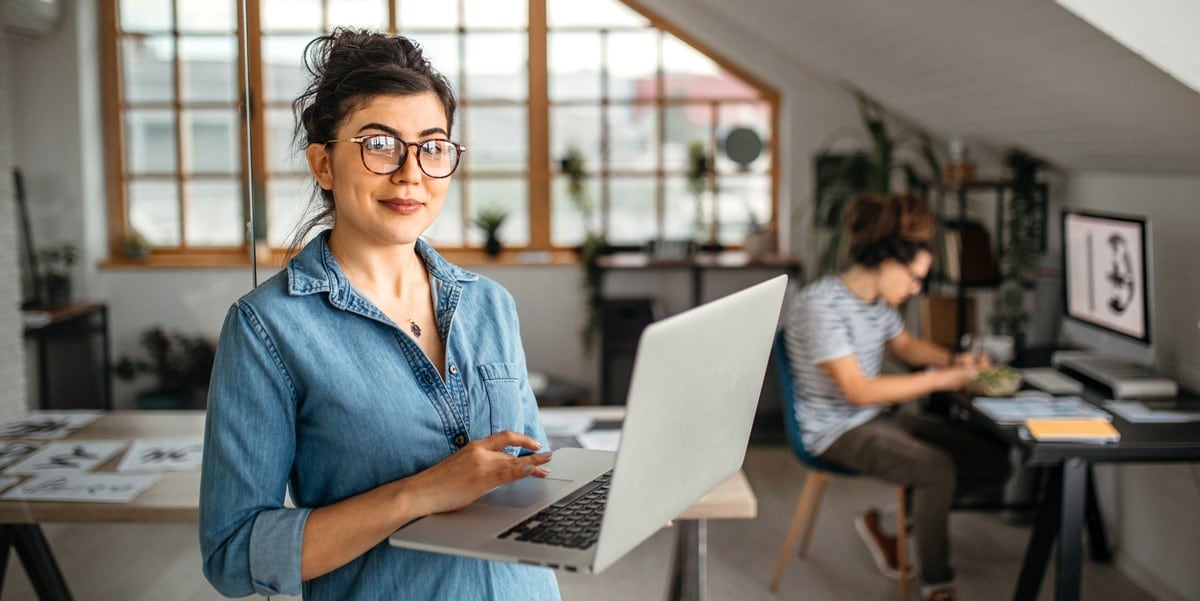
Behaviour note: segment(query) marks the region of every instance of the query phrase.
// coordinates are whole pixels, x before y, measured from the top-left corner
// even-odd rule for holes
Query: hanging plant
[[[607,240],[594,225],[595,203],[586,185],[587,180],[590,176],[586,167],[586,157],[572,145],[560,161],[560,168],[567,180],[567,192],[584,222],[585,238],[579,249],[579,260],[582,267],[587,313],[580,335],[585,354],[590,354],[596,334],[601,326],[601,307],[603,300],[601,289],[602,271],[599,267],[598,260],[607,250]]]
[[[1020,337],[1029,318],[1024,305],[1024,289],[1033,279],[1037,263],[1043,251],[1045,200],[1040,190],[1039,174],[1050,165],[1044,160],[1020,148],[1011,148],[1005,153],[1004,160],[1011,181],[1011,197],[1008,209],[1004,244],[1001,262],[1002,281],[997,293],[995,306],[990,322],[995,332]]]

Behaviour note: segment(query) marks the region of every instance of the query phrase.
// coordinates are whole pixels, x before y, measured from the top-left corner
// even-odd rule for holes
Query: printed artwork
[[[61,438],[82,428],[98,418],[102,414],[98,411],[36,411],[28,414],[24,417],[0,426],[0,437],[32,438],[37,439],[52,439]]]
[[[123,449],[128,444],[123,441],[61,441],[50,443],[7,468],[6,474],[36,474],[48,472],[82,472],[91,470]]]
[[[13,463],[23,458],[37,450],[42,443],[25,441],[7,441],[5,442],[0,442],[0,469]]]
[[[102,473],[69,473],[65,474],[42,474],[32,478],[12,488],[0,496],[3,500],[23,500],[121,503],[129,502],[160,479],[160,475],[150,474],[125,475]]]
[[[200,436],[190,438],[166,439],[148,440],[150,439],[135,440],[132,446],[124,455],[117,469],[118,472],[145,472],[198,470],[201,464],[203,441]]]

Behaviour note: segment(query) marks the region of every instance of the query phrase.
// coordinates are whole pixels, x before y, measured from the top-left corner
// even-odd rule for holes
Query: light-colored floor
[[[872,504],[887,502],[893,489],[868,480],[835,478],[828,487],[807,559],[793,559],[785,575],[780,594],[772,595],[767,588],[799,491],[804,471],[783,446],[755,446],[749,451],[745,469],[760,502],[758,519],[709,523],[709,592],[711,600],[759,600],[868,601],[897,599],[897,586],[874,570],[871,559],[852,528],[852,518]],[[43,528],[77,601],[210,601],[222,598],[202,578],[194,525],[49,525]],[[955,513],[952,517],[952,533],[960,599],[988,601],[1010,599],[1029,531],[1006,523],[995,513]],[[660,532],[600,576],[559,575],[564,599],[568,601],[640,601],[664,598],[675,531],[669,528]],[[1111,566],[1084,563],[1083,598],[1092,601],[1144,601],[1152,599]],[[0,601],[32,601],[36,599],[18,559],[12,553]],[[1040,599],[1050,599],[1053,576],[1048,574]]]

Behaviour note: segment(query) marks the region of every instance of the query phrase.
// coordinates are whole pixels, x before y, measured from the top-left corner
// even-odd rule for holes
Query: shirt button
[[[449,368],[449,373],[453,375],[458,373],[457,367],[454,365],[450,365]]]
[[[465,434],[461,434],[456,435],[454,439],[454,443],[457,447],[461,447],[465,446],[467,442],[467,438]]]

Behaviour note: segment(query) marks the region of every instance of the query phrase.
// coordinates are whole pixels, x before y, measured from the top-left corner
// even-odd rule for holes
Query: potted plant
[[[472,221],[477,226],[483,230],[486,236],[484,248],[485,254],[493,257],[499,255],[502,249],[501,243],[498,237],[498,231],[502,226],[508,215],[506,210],[495,205],[481,210]]]
[[[1005,153],[1004,162],[1010,179],[1011,191],[1001,263],[1001,280],[990,322],[996,334],[1012,335],[1019,350],[1022,346],[1024,327],[1029,317],[1024,301],[1024,290],[1032,280],[1035,267],[1043,250],[1042,245],[1045,224],[1043,218],[1045,207],[1040,193],[1039,173],[1050,164],[1020,148],[1011,148]]]
[[[43,296],[48,306],[55,307],[70,304],[72,293],[72,268],[77,258],[77,250],[74,244],[70,243],[41,248],[38,254],[42,268],[41,283],[43,287]]]
[[[590,353],[595,334],[600,328],[602,297],[601,286],[602,272],[598,264],[598,258],[608,250],[606,237],[594,227],[594,202],[586,186],[587,179],[590,175],[586,167],[586,160],[582,152],[573,146],[568,148],[565,156],[560,162],[560,168],[567,181],[567,193],[584,221],[585,238],[579,249],[579,259],[583,272],[584,286],[587,303],[587,316],[580,334],[585,353]]]
[[[130,227],[120,234],[119,239],[119,243],[123,256],[131,260],[141,260],[149,253],[150,243],[139,231],[134,228]]]
[[[202,336],[191,336],[176,331],[168,332],[157,325],[144,331],[138,339],[145,356],[121,356],[114,367],[114,374],[122,380],[131,381],[143,374],[153,376],[155,380],[154,386],[137,394],[137,404],[140,409],[185,409],[191,406],[203,405],[203,398],[209,382],[215,356],[215,346],[210,340]]]
[[[861,91],[854,91],[865,139],[859,138],[864,147],[844,155],[821,152],[816,159],[816,188],[813,240],[818,258],[815,276],[836,271],[841,268],[844,235],[843,213],[850,200],[862,194],[888,194],[892,192],[893,177],[899,170],[909,191],[925,190],[929,179],[940,177],[942,170],[930,136],[921,130],[904,130],[893,137],[889,129],[888,116],[882,105]],[[897,161],[897,152],[914,142],[919,145],[917,151],[927,175],[911,163]],[[940,255],[942,234],[939,227],[935,234],[934,246]]]
[[[693,141],[689,144],[686,179],[688,188],[695,200],[695,219],[696,241],[701,243],[710,242],[715,242],[714,238],[715,232],[709,227],[709,223],[704,214],[704,196],[712,190],[713,161],[703,142],[699,141]]]

